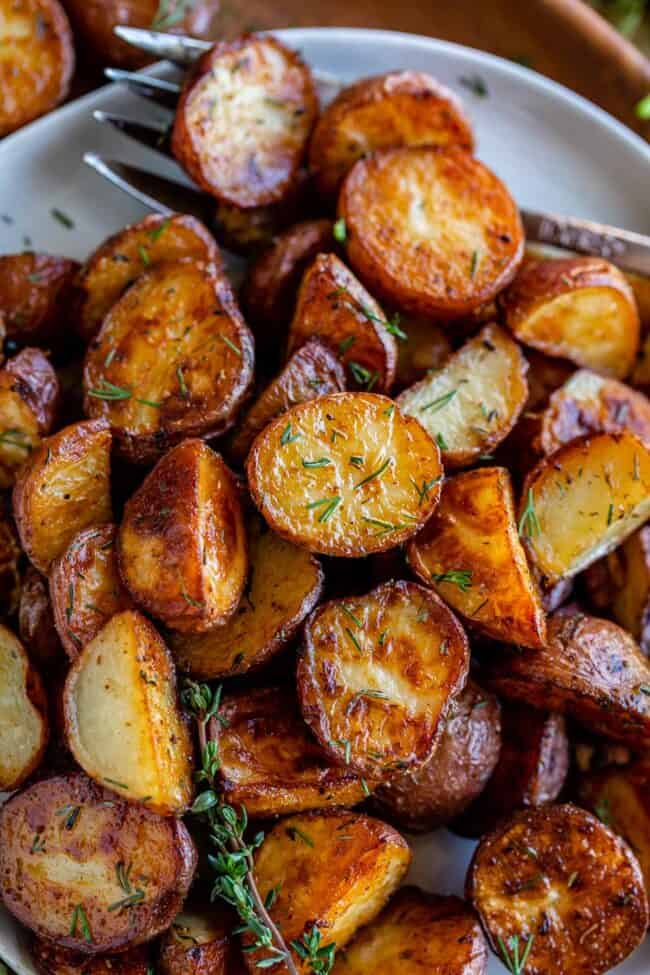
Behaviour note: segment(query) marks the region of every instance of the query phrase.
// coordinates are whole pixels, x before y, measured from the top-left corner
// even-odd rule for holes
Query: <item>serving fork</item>
[[[585,219],[520,208],[527,241],[575,253],[597,256],[610,260],[624,270],[650,278],[650,236]],[[168,178],[88,152],[83,160],[104,178],[151,210],[167,216],[175,212],[189,213],[208,223],[213,223],[215,201],[193,184],[179,168],[178,179]],[[114,31],[120,38],[155,58],[168,61],[181,68],[188,68],[213,45],[209,42],[186,36],[169,34],[141,28],[118,26]],[[109,125],[143,145],[171,158],[169,134],[171,122],[149,120],[145,122],[114,113],[95,111],[94,118],[101,124]],[[125,85],[135,93],[155,102],[159,108],[173,111],[181,91],[181,83],[144,73],[108,68],[105,73],[109,80]],[[314,76],[324,100],[328,100],[343,87],[343,83],[331,74],[315,70]]]

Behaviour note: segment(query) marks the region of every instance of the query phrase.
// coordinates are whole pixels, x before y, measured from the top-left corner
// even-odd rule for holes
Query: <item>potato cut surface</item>
[[[23,577],[18,612],[18,630],[21,641],[29,650],[30,658],[43,668],[49,665],[59,665],[63,659],[62,646],[54,624],[54,615],[50,598],[47,578],[41,575],[31,564],[27,568]]]
[[[159,975],[234,975],[240,971],[234,968],[234,957],[238,950],[233,943],[235,938],[229,936],[236,924],[234,911],[231,915],[223,902],[219,901],[201,909],[189,905],[176,917],[170,929],[163,935],[160,945],[158,967]]]
[[[138,801],[153,811],[166,816],[185,811],[192,797],[191,743],[187,727],[178,708],[174,667],[168,650],[151,624],[136,611],[125,611],[114,616],[84,648],[68,673],[63,698],[67,742],[76,759],[89,776],[125,798]]]
[[[50,432],[58,411],[60,396],[59,382],[55,371],[46,357],[39,349],[26,348],[9,360],[0,371],[0,487],[7,488],[13,485],[17,471],[41,441],[42,437]]]
[[[327,396],[291,409],[266,427],[255,441],[247,459],[247,473],[252,497],[268,523],[284,537],[317,553],[353,557],[393,548],[414,534],[428,520],[438,501],[442,471],[438,448],[416,420],[404,416],[392,400],[368,393],[343,393]]]
[[[35,939],[31,947],[32,958],[39,975],[148,975],[148,964],[149,954],[146,946],[139,946],[128,950],[118,955],[89,957],[73,950],[59,947],[44,940]]]
[[[386,779],[397,771],[417,770],[431,758],[453,698],[463,688],[467,675],[469,658],[466,634],[449,609],[429,590],[410,582],[384,583],[365,596],[335,600],[316,610],[305,627],[303,654],[298,663],[298,691],[303,717],[327,752],[362,775]]]
[[[338,203],[338,216],[344,220],[347,231],[346,249],[351,266],[373,293],[407,310],[436,317],[453,318],[469,313],[492,298],[512,279],[523,256],[523,231],[517,207],[505,186],[494,174],[468,152],[455,147],[441,148],[425,146],[384,150],[358,161],[346,177]]]
[[[29,659],[21,643],[6,626],[0,624],[0,791],[8,791],[16,788],[38,767],[45,751],[49,734],[47,712],[47,701],[39,675],[30,664]]]
[[[586,570],[583,579],[593,606],[599,611],[607,610],[618,624],[628,630],[646,654],[650,653],[650,526],[646,525],[628,537],[623,544]]]
[[[22,345],[41,342],[49,344],[60,345],[67,329],[72,285],[78,269],[77,262],[66,258],[38,253],[26,252],[19,254],[5,254],[0,256],[0,308],[8,337]]]

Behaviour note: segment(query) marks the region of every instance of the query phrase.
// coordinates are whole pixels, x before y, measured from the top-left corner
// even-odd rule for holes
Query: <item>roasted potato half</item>
[[[232,424],[253,380],[253,339],[242,318],[227,280],[216,266],[186,259],[157,265],[142,275],[113,306],[88,350],[84,371],[84,403],[88,416],[109,420],[121,453],[131,462],[146,463],[156,459],[169,447],[190,436],[213,437],[225,432]]]
[[[180,820],[173,817],[163,818],[138,804],[123,802],[112,791],[99,787],[81,773],[43,778],[9,799],[0,810],[0,893],[7,909],[39,937],[63,948],[70,948],[88,956],[122,950],[149,940],[169,927],[181,907],[193,877],[197,856],[191,837]]]
[[[0,371],[0,488],[7,488],[13,485],[17,471],[44,436],[50,432],[58,411],[60,395],[59,382],[55,371],[46,357],[39,349],[25,348],[13,358],[8,360]]]
[[[10,791],[21,785],[39,765],[43,757],[49,736],[46,697],[40,677],[31,664],[22,644],[6,626],[0,624],[0,791]]]
[[[631,370],[638,352],[640,327],[638,310],[632,289],[621,272],[609,262],[597,257],[577,257],[564,260],[547,260],[530,263],[517,277],[510,287],[498,298],[505,322],[520,341],[550,355],[568,359],[577,364],[619,378],[624,378]]]
[[[421,768],[411,772],[394,774],[388,782],[380,786],[375,795],[378,814],[410,832],[429,832],[448,823],[463,812],[480,795],[494,770],[500,753],[500,707],[496,697],[470,680],[465,688],[452,702],[449,715],[432,758]]]
[[[273,887],[278,892],[269,913],[288,944],[311,934],[316,923],[320,931],[322,947],[334,942],[339,950],[344,948],[358,929],[370,921],[379,913],[406,873],[411,857],[407,842],[388,825],[364,815],[340,810],[321,813],[306,813],[281,820],[269,833],[255,856],[255,878],[263,900]],[[250,973],[256,973],[265,955],[259,951],[245,953]],[[301,975],[310,970],[293,949],[292,959]],[[287,967],[282,963],[275,966],[275,971],[284,975]]]
[[[441,735],[451,702],[466,682],[470,653],[465,633],[453,614],[434,593],[416,584],[402,581],[382,584],[365,596],[332,601],[317,609],[304,627],[304,650],[297,669],[298,693],[303,717],[327,753],[361,775],[385,780],[399,771],[419,770],[431,757]]]
[[[79,266],[77,262],[63,257],[31,252],[0,255],[0,315],[5,325],[7,337],[20,345],[35,343],[60,346],[66,338],[72,287]],[[38,7],[39,3],[34,1],[33,6]]]
[[[31,454],[19,471],[13,491],[13,512],[22,546],[33,565],[42,573],[47,574],[51,564],[68,546],[74,537],[86,527],[111,522],[110,468],[111,434],[107,423],[100,419],[73,424],[48,437]]]
[[[151,975],[152,970],[149,964],[149,953],[146,946],[139,946],[116,955],[91,957],[67,948],[63,948],[41,939],[34,939],[31,948],[31,955],[39,975]]]
[[[255,440],[247,459],[247,474],[252,497],[269,525],[283,537],[314,552],[338,556],[357,557],[392,548],[411,537],[426,522],[438,503],[442,470],[438,448],[416,419],[403,416],[396,404],[386,397],[365,393],[343,393],[326,396],[295,407],[268,425]]]
[[[546,617],[538,587],[530,570],[517,528],[510,475],[505,468],[486,467],[458,474],[445,481],[439,506],[425,527],[408,545],[408,561],[415,574],[427,585],[432,585],[441,596],[474,627],[492,638],[531,647],[543,647],[546,637]]]
[[[631,633],[646,655],[650,654],[650,526],[646,525],[631,535],[615,550],[588,568],[582,578],[595,610],[610,612],[616,622]]]
[[[415,146],[384,150],[357,161],[345,179],[338,202],[338,217],[344,221],[347,253],[351,266],[371,292],[406,311],[447,319],[459,318],[491,300],[512,280],[523,257],[523,229],[516,205],[502,181],[468,152],[456,147]]]
[[[28,566],[23,576],[18,614],[18,626],[20,638],[24,645],[29,648],[30,657],[41,666],[57,665],[64,659],[61,642],[55,627],[53,609],[48,588],[48,580],[32,567]]]
[[[200,634],[169,633],[169,642],[179,669],[196,677],[215,679],[244,673],[263,665],[288,644],[321,597],[324,583],[324,572],[318,560],[306,550],[293,545],[271,531],[261,519],[253,518],[247,521],[250,565],[247,587],[235,612],[225,623]]]
[[[452,347],[448,336],[444,328],[428,319],[417,316],[402,316],[399,323],[400,330],[407,336],[406,340],[398,342],[398,357],[395,380],[395,388],[400,391],[424,378],[429,372],[441,369],[451,355]]]
[[[490,943],[511,970],[518,960],[525,975],[545,975],[550,972],[570,972],[579,975],[603,975],[633,952],[646,935],[648,907],[640,866],[628,846],[591,814],[572,805],[555,805],[520,812],[481,840],[470,865],[467,881],[467,896],[476,908]]]
[[[13,521],[5,504],[0,501],[0,618],[5,618],[13,616],[20,606],[22,582],[21,575],[21,569],[22,553]]]
[[[437,370],[402,392],[396,400],[403,413],[415,417],[440,446],[445,467],[451,469],[466,466],[489,454],[512,430],[526,402],[528,391],[526,378],[527,364],[519,347],[502,328],[488,323],[477,335],[470,339]]]
[[[161,939],[157,971],[162,975],[235,975],[232,963],[238,950],[230,933],[236,925],[234,914],[230,916],[225,905],[210,904],[209,908],[198,909],[189,904],[175,919],[171,926]]]
[[[485,975],[488,961],[487,945],[477,918],[469,907],[459,898],[426,894],[414,887],[402,887],[375,921],[360,931],[354,939],[337,957],[332,971],[333,975],[366,975],[370,972],[394,975]]]
[[[291,191],[306,152],[306,144],[318,110],[318,101],[310,71],[297,54],[270,36],[245,36],[232,41],[217,43],[201,58],[185,84],[176,113],[172,141],[174,154],[190,175],[202,188],[222,202],[246,209],[276,203]]]
[[[184,632],[201,632],[225,621],[235,612],[245,586],[248,567],[246,534],[238,489],[232,474],[221,458],[201,440],[187,440],[165,454],[126,504],[117,542],[119,571],[125,585],[136,603],[171,627]]]

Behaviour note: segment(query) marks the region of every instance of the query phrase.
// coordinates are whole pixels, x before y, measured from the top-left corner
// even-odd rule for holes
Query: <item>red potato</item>
[[[23,579],[18,614],[20,639],[29,650],[30,657],[40,665],[49,667],[58,665],[63,659],[61,642],[55,628],[53,610],[48,589],[47,579],[32,566],[28,566]]]
[[[73,285],[79,266],[76,261],[41,253],[26,252],[0,256],[0,316],[4,321],[7,337],[22,345],[41,343],[60,346],[67,338],[69,314]]]
[[[60,399],[60,388],[57,374],[44,354],[37,348],[25,348],[14,357],[8,360],[0,371],[0,487],[6,488],[13,485],[17,472],[44,436],[50,432],[59,413]]]
[[[42,762],[49,736],[49,724],[47,714],[47,700],[40,677],[31,664],[24,647],[7,627],[0,625],[0,791],[5,792],[18,788]]]

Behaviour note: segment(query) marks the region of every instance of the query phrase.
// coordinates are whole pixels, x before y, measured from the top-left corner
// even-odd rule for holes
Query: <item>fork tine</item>
[[[197,60],[199,56],[212,47],[214,43],[202,41],[188,36],[170,34],[147,29],[124,26],[118,26],[114,28],[114,33],[121,39],[158,59],[168,60],[182,66],[188,66]]]
[[[146,146],[166,155],[171,155],[170,142],[171,126],[163,124],[144,123],[140,121],[100,110],[95,110],[92,115],[96,122],[112,126],[130,138]]]
[[[125,193],[155,212],[168,216],[175,212],[189,213],[204,222],[210,222],[210,200],[197,189],[182,185],[166,178],[114,160],[109,160],[88,151],[83,157],[84,163]]]
[[[175,109],[181,89],[181,85],[167,80],[149,75],[112,68],[105,68],[105,76],[112,82],[124,84],[135,93],[142,96],[155,101],[163,107]]]

